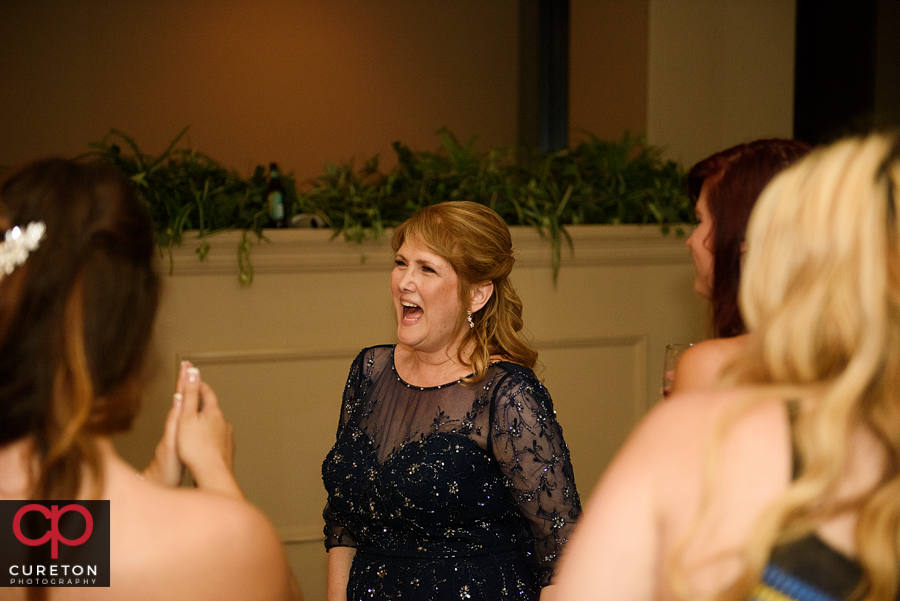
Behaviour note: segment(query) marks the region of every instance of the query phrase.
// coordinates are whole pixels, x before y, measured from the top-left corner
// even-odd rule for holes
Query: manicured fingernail
[[[173,396],[173,405],[177,408],[181,406],[183,401],[183,395],[180,393],[175,393]]]
[[[192,383],[196,383],[200,378],[199,371],[196,367],[192,367],[187,369],[188,382]]]

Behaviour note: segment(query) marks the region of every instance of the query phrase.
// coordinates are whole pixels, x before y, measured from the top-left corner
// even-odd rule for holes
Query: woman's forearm
[[[347,587],[349,580],[349,575],[352,562],[356,552],[356,548],[350,547],[338,546],[330,549],[328,553],[328,558],[327,601],[347,601]]]

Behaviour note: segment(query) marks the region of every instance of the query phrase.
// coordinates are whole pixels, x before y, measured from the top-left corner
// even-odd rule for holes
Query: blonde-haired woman
[[[520,337],[522,304],[509,279],[514,262],[509,228],[495,212],[477,203],[458,201],[425,207],[395,230],[392,243],[396,258],[390,284],[398,326],[398,344],[364,349],[353,363],[344,393],[336,443],[323,464],[323,478],[330,497],[326,509],[326,546],[329,551],[328,600],[402,599],[406,601],[538,599],[542,586],[546,592],[558,556],[581,509],[567,449],[548,392],[532,372],[538,354]]]
[[[747,350],[732,372],[735,389],[687,394],[657,407],[638,427],[600,482],[561,564],[560,591],[567,601],[590,599],[865,599],[887,601],[897,600],[900,569],[900,225],[900,147],[895,137],[876,135],[842,141],[814,153],[776,178],[764,192],[750,221],[741,303],[751,335]]]

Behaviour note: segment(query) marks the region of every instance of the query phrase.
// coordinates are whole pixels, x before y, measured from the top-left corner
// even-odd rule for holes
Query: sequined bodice
[[[462,586],[478,589],[478,582],[504,581],[511,598],[528,598],[515,588],[533,589],[549,581],[554,564],[581,510],[569,457],[548,393],[529,369],[504,361],[491,366],[485,378],[471,387],[458,382],[425,389],[405,384],[393,367],[393,346],[364,349],[353,363],[347,385],[336,443],[323,464],[323,478],[330,497],[326,512],[326,546],[345,545],[358,547],[358,555],[369,556],[374,576],[358,565],[357,578],[375,578],[359,590],[383,585],[384,596],[364,596],[360,598],[393,598],[386,582],[396,577],[398,587],[428,580],[430,593],[415,597],[407,590],[402,598],[463,598]],[[447,578],[430,572],[444,570],[448,561],[459,574],[459,562],[474,572],[442,588],[437,582]],[[523,566],[500,569],[495,557],[505,553]]]

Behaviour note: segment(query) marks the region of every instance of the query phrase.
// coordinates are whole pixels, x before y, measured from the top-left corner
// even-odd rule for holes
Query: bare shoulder
[[[715,488],[726,483],[729,496],[738,490],[747,496],[763,494],[781,487],[789,479],[790,459],[790,436],[786,410],[783,402],[776,398],[765,397],[751,388],[733,388],[694,391],[674,394],[655,408],[634,432],[635,453],[642,461],[633,465],[635,471],[648,468],[646,477],[652,478],[655,493],[666,496],[668,510],[684,518],[682,507],[693,507],[698,503],[702,483],[706,481],[710,458],[715,458],[716,470],[722,471]]]
[[[561,599],[599,598],[598,591],[612,598],[648,599],[661,598],[660,559],[670,557],[671,552],[696,523],[702,505],[711,442],[723,433],[716,457],[717,476],[712,484],[710,501],[716,503],[709,515],[728,517],[723,523],[715,522],[715,539],[709,539],[710,549],[717,553],[743,541],[760,510],[787,483],[789,447],[783,405],[761,398],[758,404],[752,389],[704,390],[677,394],[658,404],[643,418],[614,459],[591,496],[581,520],[563,554],[559,583]],[[732,425],[724,431],[719,428],[726,421]],[[709,561],[715,554],[701,558]]]
[[[672,487],[699,477],[708,440],[725,409],[737,396],[736,391],[694,391],[687,393],[678,393],[659,403],[637,424],[605,473],[600,486],[609,488],[608,494],[614,497],[623,496],[623,507],[640,497],[658,508],[657,502],[674,494]]]
[[[680,358],[675,373],[673,392],[684,392],[690,390],[708,390],[716,387],[723,368],[747,345],[747,335],[730,338],[720,338],[707,340],[694,345],[685,351]]]
[[[710,430],[710,424],[726,400],[713,393],[701,392],[683,396],[676,403],[670,400],[658,403],[641,421],[618,452],[591,495],[582,517],[563,555],[560,570],[560,598],[573,599],[601,598],[597,591],[611,598],[647,599],[656,598],[656,565],[666,548],[665,523],[667,508],[673,504],[684,506],[687,484],[700,476],[702,451],[701,437]]]
[[[113,577],[112,588],[122,589],[140,585],[145,592],[164,586],[166,599],[293,599],[292,579],[277,532],[267,518],[250,503],[218,494],[189,489],[168,489],[139,481],[135,486],[134,494],[111,498],[112,537]]]
[[[723,439],[742,440],[746,438],[752,441],[751,448],[757,446],[761,438],[768,438],[774,433],[783,438],[785,412],[782,404],[775,402],[754,402],[753,390],[745,388],[719,389],[712,388],[683,392],[676,392],[666,400],[657,404],[636,427],[623,451],[632,453],[638,457],[638,466],[654,466],[666,477],[685,471],[700,469],[711,440],[721,433],[727,431]]]
[[[194,524],[198,530],[203,530],[203,540],[215,540],[219,538],[232,541],[232,545],[248,545],[257,549],[264,548],[268,542],[278,544],[278,538],[274,528],[261,511],[250,503],[219,494],[187,489],[180,489],[172,492],[177,497],[172,500],[173,510],[180,515],[179,521],[186,524]],[[221,549],[216,551],[226,557],[234,549]]]
[[[720,388],[707,388],[676,391],[667,399],[656,404],[636,428],[635,434],[646,431],[648,437],[655,438],[669,432],[679,436],[683,435],[694,438],[701,434],[708,434],[729,414],[734,412],[742,417],[733,421],[737,424],[749,416],[761,413],[763,406],[769,407],[772,403],[758,403],[759,408],[745,412],[739,410],[743,402],[752,398],[763,398],[755,395],[754,389],[746,387]],[[781,415],[782,410],[776,410],[774,415]],[[767,409],[766,414],[772,413]]]
[[[269,520],[252,504],[221,495],[191,490],[178,490],[172,502],[172,512],[179,515],[178,521],[182,531],[181,539],[185,552],[191,546],[190,554],[199,553],[205,569],[215,571],[222,586],[217,598],[225,598],[229,595],[240,598],[258,594],[265,589],[271,592],[266,598],[280,598],[276,584],[285,580],[287,567],[279,537]]]
[[[740,393],[735,390],[694,389],[686,391],[674,391],[672,396],[656,405],[635,428],[632,437],[641,444],[651,447],[660,447],[665,450],[668,445],[676,445],[680,448],[685,447],[682,443],[688,440],[696,441],[707,433],[717,421],[725,409],[739,398]]]

